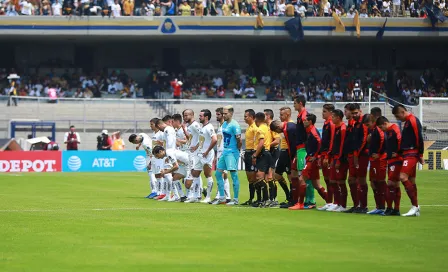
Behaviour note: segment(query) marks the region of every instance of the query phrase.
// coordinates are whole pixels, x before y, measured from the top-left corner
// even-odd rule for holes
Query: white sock
[[[206,197],[209,198],[211,197],[211,192],[213,188],[213,182],[214,182],[212,177],[208,177],[207,180],[207,192]]]
[[[197,193],[201,191],[198,189],[201,188],[200,185],[201,180],[200,179],[200,175],[199,177],[195,177],[193,178],[193,182],[192,187],[194,188],[190,188],[193,192],[192,196],[193,198],[197,198],[200,197],[200,192],[199,194]]]
[[[166,194],[167,184],[165,179],[163,178],[160,179],[161,185],[161,194]]]
[[[153,193],[157,192],[157,181],[153,172],[148,172],[149,180],[151,191],[151,193]]]
[[[169,197],[171,196],[173,181],[172,174],[165,174],[164,177],[165,181],[167,185],[166,186],[166,193],[168,196]]]
[[[185,196],[182,188],[181,182],[178,180],[174,181],[173,180],[173,184],[175,189],[176,197],[179,198],[183,197]]]
[[[163,190],[163,178],[157,178],[157,187],[156,185],[157,189],[155,190],[157,190],[157,194],[160,195],[162,194]]]
[[[228,178],[224,180],[224,188],[226,199],[231,199],[230,190],[230,186]]]

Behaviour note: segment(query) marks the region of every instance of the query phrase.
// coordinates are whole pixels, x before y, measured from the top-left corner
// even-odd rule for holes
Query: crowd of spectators
[[[17,72],[13,69],[0,69],[0,95],[7,95],[9,84],[7,77],[11,74],[17,74],[20,78],[16,80],[16,85],[17,95],[21,96],[40,97],[49,97],[49,89],[55,89],[57,97],[74,98],[99,98],[107,94],[113,97],[128,98],[143,97],[143,91],[133,79],[126,74],[123,70],[119,71],[113,71],[108,74],[107,72],[87,74],[80,72],[74,72],[70,73],[68,69],[62,74],[55,74],[53,69],[45,75],[41,75],[37,72],[29,74]]]
[[[423,5],[426,0],[298,0],[176,0],[46,0],[0,0],[0,15],[14,16],[19,15],[54,16],[66,16],[70,15],[114,17],[128,16],[254,16],[260,12],[265,16],[292,16],[296,15],[305,16],[330,16],[334,13],[341,17],[354,18],[355,10],[359,11],[361,18],[374,17],[395,17],[399,16],[426,17]],[[433,3],[444,12],[447,12],[446,0],[437,0]]]

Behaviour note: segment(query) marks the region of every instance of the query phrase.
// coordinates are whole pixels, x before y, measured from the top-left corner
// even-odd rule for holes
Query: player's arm
[[[424,146],[423,131],[421,123],[417,118],[416,119],[415,117],[417,130],[416,137],[418,148],[418,150],[420,158],[423,158],[424,150]]]
[[[281,139],[279,134],[275,132],[272,132],[272,138],[275,139],[271,142],[270,147],[271,148],[278,146],[280,143],[280,141]]]
[[[209,153],[209,152],[213,150],[217,143],[217,135],[213,133],[211,136],[211,140],[210,144],[208,148],[204,154],[206,157]]]
[[[371,134],[371,138],[369,146],[369,154],[373,159],[377,159],[379,154],[380,142],[380,136],[376,127],[372,132]]]
[[[321,147],[321,139],[318,134],[316,130],[315,129],[311,131],[313,137],[316,143],[316,150],[314,150],[313,155],[312,157],[311,155],[310,161],[314,161],[314,160],[318,159],[319,155],[319,151]]]
[[[330,138],[329,149],[328,149],[329,151],[332,150],[333,146],[333,141],[335,134],[335,125],[332,121],[330,124]],[[327,159],[328,161],[329,157],[329,152],[327,152],[326,160]]]
[[[169,169],[165,169],[164,172],[164,174],[172,173],[177,170],[179,169],[179,165],[177,161],[175,161],[174,163],[173,161],[173,166]]]
[[[77,143],[80,144],[81,143],[81,139],[79,133],[76,132],[77,139]]]
[[[335,169],[339,169],[341,161],[341,157],[343,156],[343,152],[344,144],[346,136],[346,129],[347,128],[343,127],[341,129],[341,136],[339,150],[339,155],[338,153],[335,157],[336,161],[335,167],[337,168]]]
[[[362,124],[363,134],[362,140],[361,144],[358,149],[354,151],[354,156],[359,157],[360,154],[366,145],[367,141],[368,131],[368,127],[366,125]]]
[[[234,132],[237,143],[238,150],[241,150],[242,145],[241,132],[241,128],[238,124],[237,126],[234,126]]]
[[[297,138],[297,130],[295,126],[293,125],[288,127],[288,125],[287,123],[286,132],[287,130],[288,146],[290,154],[292,154],[292,158],[296,157],[297,152],[296,154]]]

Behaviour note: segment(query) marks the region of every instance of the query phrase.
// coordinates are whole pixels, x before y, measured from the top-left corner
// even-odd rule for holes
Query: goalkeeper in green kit
[[[297,164],[297,168],[300,175],[306,164],[306,158],[307,154],[305,148],[305,142],[307,138],[307,133],[303,123],[303,121],[307,119],[307,112],[305,107],[306,99],[303,95],[298,95],[294,100],[294,109],[298,112],[296,128],[297,128],[297,158],[296,156]],[[310,209],[315,208],[316,204],[314,196],[314,188],[311,180],[306,180],[306,191],[305,208]]]

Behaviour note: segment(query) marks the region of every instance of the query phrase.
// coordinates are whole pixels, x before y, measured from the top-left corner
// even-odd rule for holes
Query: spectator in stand
[[[67,146],[67,150],[78,150],[78,146],[81,142],[81,140],[80,136],[75,130],[75,126],[71,125],[73,126],[70,126],[70,131],[64,134],[64,144],[68,145]]]
[[[253,99],[257,98],[256,93],[254,86],[250,84],[250,85],[247,86],[244,91],[244,97],[248,98]]]
[[[218,89],[217,92],[217,97],[220,98],[225,98],[225,91],[224,86],[221,85]]]
[[[242,88],[238,85],[237,84],[233,90],[234,98],[242,98],[243,94],[243,92]]]

